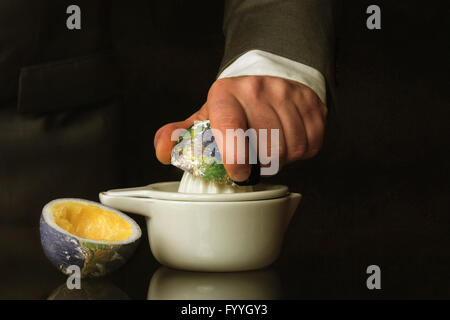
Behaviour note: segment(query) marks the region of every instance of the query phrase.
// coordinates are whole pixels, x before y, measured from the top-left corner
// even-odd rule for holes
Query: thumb
[[[166,164],[170,164],[171,160],[171,156],[172,150],[178,138],[184,131],[177,129],[186,129],[193,125],[195,121],[199,121],[201,117],[199,113],[196,113],[184,121],[175,122],[167,124],[160,128],[156,133],[154,139],[154,146],[157,158],[161,163]]]

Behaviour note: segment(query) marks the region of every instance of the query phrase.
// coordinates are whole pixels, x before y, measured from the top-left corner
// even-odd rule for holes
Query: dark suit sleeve
[[[220,73],[236,59],[243,54],[254,49],[262,50],[279,55],[315,68],[323,74],[329,84],[333,83],[334,53],[333,0],[225,0],[224,26],[225,40],[225,51],[220,69]]]

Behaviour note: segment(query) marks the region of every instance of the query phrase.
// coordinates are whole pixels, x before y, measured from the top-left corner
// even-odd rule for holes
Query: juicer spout
[[[129,213],[133,213],[150,217],[150,207],[152,202],[152,198],[146,198],[116,194],[113,192],[101,192],[99,195],[100,202],[105,205],[112,208]]]

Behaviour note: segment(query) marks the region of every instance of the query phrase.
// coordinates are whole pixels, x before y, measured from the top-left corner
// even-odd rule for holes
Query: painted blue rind
[[[195,170],[193,168],[197,166],[191,157],[195,159],[208,159],[210,165],[214,163],[218,164],[222,164],[222,157],[218,150],[219,150],[216,142],[211,130],[209,120],[206,120],[199,122],[187,129],[188,131],[181,136],[172,150],[171,157],[171,164],[179,168],[192,174]],[[193,146],[201,146],[201,148],[193,148]],[[191,152],[196,152],[192,156]],[[187,150],[190,152],[186,155]]]
[[[86,256],[83,251],[83,248],[77,238],[58,231],[48,225],[44,218],[44,215],[41,215],[40,224],[40,232],[42,248],[50,261],[59,269],[67,275],[66,268],[71,265],[77,265],[82,270]]]

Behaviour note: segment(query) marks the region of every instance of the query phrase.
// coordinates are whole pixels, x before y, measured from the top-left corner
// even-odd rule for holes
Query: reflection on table
[[[80,289],[69,289],[67,286],[66,282],[65,282],[55,289],[48,298],[48,300],[127,300],[130,298],[123,291],[109,281],[105,279],[82,279]]]
[[[281,287],[279,278],[277,273],[272,268],[255,271],[228,273],[208,273],[181,271],[170,269],[166,267],[160,267],[154,274],[150,282],[147,298],[150,300],[222,300],[230,299],[249,300],[258,300],[281,299]]]

